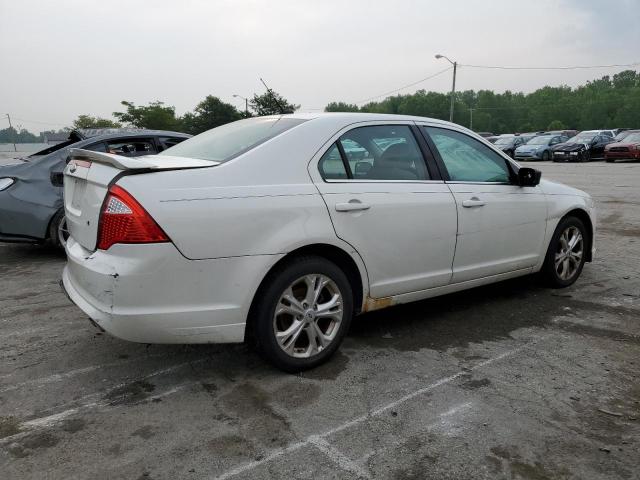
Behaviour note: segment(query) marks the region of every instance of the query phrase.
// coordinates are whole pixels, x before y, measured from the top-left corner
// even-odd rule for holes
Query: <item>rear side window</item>
[[[324,179],[347,179],[348,175],[339,150],[336,144],[333,144],[331,148],[324,154],[319,163],[319,169],[321,174]]]
[[[194,158],[219,162],[226,162],[246,152],[288,130],[304,122],[306,120],[286,117],[259,117],[237,121],[215,128],[184,141],[161,154]]]
[[[320,172],[324,179],[348,179],[377,181],[384,180],[399,181],[420,181],[429,179],[424,159],[411,129],[405,125],[378,125],[354,128],[341,136],[337,143],[332,146],[325,154],[319,162]]]
[[[151,139],[126,138],[124,139],[119,139],[111,140],[106,142],[106,152],[127,157],[135,157],[147,155],[155,155],[157,152],[153,140]]]

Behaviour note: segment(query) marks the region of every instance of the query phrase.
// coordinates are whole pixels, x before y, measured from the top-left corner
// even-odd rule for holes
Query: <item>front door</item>
[[[451,129],[426,126],[424,130],[436,151],[436,157],[448,178],[446,182],[456,199],[458,215],[458,237],[453,267],[452,284],[533,267],[545,253],[544,244],[547,214],[546,199],[539,187],[521,187],[513,183],[516,166],[507,161],[504,157],[480,141],[462,132]]]
[[[349,243],[361,256],[366,266],[370,284],[370,296],[377,298],[417,291],[447,284],[451,278],[451,268],[455,247],[457,222],[455,202],[452,194],[442,180],[436,180],[425,163],[423,139],[417,138],[409,124],[379,124],[354,128],[342,134],[310,168],[317,168],[322,178],[317,185],[324,199],[338,237]]]

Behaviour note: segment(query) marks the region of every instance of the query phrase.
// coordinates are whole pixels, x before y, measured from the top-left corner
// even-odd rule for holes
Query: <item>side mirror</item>
[[[523,167],[518,170],[518,182],[519,186],[524,187],[532,187],[536,186],[540,183],[541,175],[541,171],[531,168],[527,167]]]
[[[51,184],[54,186],[61,187],[65,184],[63,182],[64,176],[62,172],[51,172],[50,174],[50,178]]]

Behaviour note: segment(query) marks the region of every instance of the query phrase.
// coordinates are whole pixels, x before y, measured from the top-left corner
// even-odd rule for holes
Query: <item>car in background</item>
[[[572,138],[563,143],[556,145],[552,150],[552,157],[554,162],[568,161],[585,162],[597,159],[604,159],[604,146],[614,142],[613,137],[602,130],[591,130],[581,132]]]
[[[319,366],[337,352],[354,315],[538,272],[554,288],[568,287],[578,279],[586,262],[592,261],[595,205],[588,193],[555,182],[541,181],[540,172],[520,165],[464,127],[440,120],[409,116],[356,113],[317,113],[256,117],[233,122],[202,133],[158,155],[131,158],[80,149],[74,150],[65,172],[65,209],[71,234],[66,244],[67,263],[62,274],[63,287],[73,302],[102,329],[119,338],[142,343],[216,343],[247,342],[255,345],[265,358],[289,373]],[[359,159],[346,156],[344,145],[366,151]]]
[[[475,132],[479,135],[484,138],[493,137],[495,136],[495,134],[491,132]]]
[[[15,164],[0,166],[0,242],[41,243],[48,241],[55,246],[63,248],[67,235],[63,201],[63,172],[72,147],[91,151],[116,154],[125,157],[134,157],[157,154],[192,136],[176,132],[134,129],[109,133],[93,132],[88,134],[81,131],[72,131],[67,141],[47,148],[21,159]]]
[[[497,147],[512,158],[514,158],[515,154],[515,150],[521,145],[525,143],[529,138],[517,135],[500,135],[493,144]]]
[[[606,162],[611,163],[615,162],[617,160],[640,160],[640,129],[624,137],[624,141],[616,141],[605,146],[604,155]]]
[[[568,129],[570,130],[561,130],[547,131],[542,134],[547,135],[559,135],[564,136],[568,138],[571,138],[577,135],[580,132],[577,130],[572,130]]]
[[[636,129],[626,129],[621,131],[613,138],[618,142],[619,142],[625,139],[629,134],[640,132],[640,130]]]
[[[541,135],[531,139],[526,143],[516,148],[515,155],[515,159],[524,161],[529,160],[538,160],[549,161],[552,157],[552,148],[554,146],[567,141],[568,137],[557,135]]]

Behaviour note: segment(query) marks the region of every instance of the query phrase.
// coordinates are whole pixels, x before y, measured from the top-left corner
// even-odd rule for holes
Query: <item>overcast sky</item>
[[[124,99],[141,105],[158,99],[176,107],[179,115],[191,109],[209,93],[243,108],[243,102],[231,96],[264,92],[258,77],[262,76],[273,89],[306,110],[322,109],[330,100],[356,102],[410,83],[446,68],[446,61],[433,58],[437,52],[466,64],[521,66],[595,65],[640,62],[640,0],[405,0],[397,1],[337,0],[122,0],[0,0],[0,113],[10,112],[16,123],[34,131],[69,125],[80,113],[110,117]],[[458,89],[491,89],[529,92],[544,85],[578,85],[590,79],[622,70],[526,71],[481,70],[462,67],[458,73]],[[401,92],[407,94],[420,88],[444,92],[450,89],[451,71]],[[1,129],[7,122],[0,117]]]

